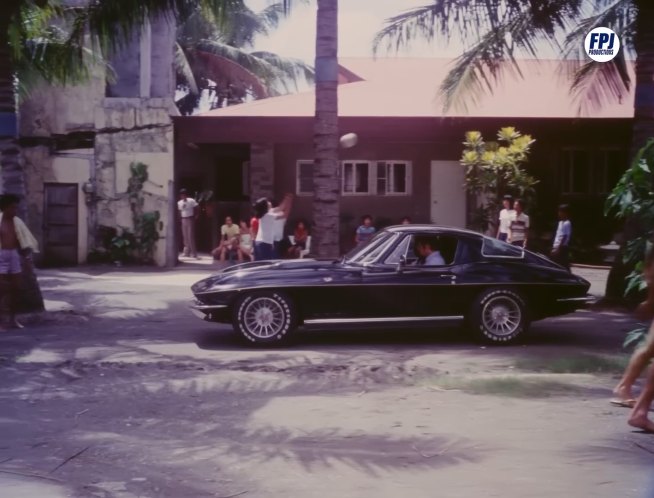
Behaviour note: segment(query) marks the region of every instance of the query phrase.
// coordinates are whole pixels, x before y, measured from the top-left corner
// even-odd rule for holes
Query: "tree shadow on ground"
[[[267,484],[262,479],[266,471],[259,473],[252,470],[263,468],[312,473],[350,471],[373,477],[382,476],[395,469],[409,467],[415,471],[445,470],[451,466],[482,461],[488,449],[470,439],[438,433],[436,425],[429,434],[392,434],[393,430],[349,430],[338,427],[333,419],[320,428],[305,428],[303,417],[291,416],[273,423],[251,417],[274,399],[285,398],[291,408],[295,397],[331,394],[329,390],[304,379],[261,375],[257,372],[242,372],[234,379],[229,372],[200,372],[194,367],[150,365],[127,369],[90,363],[76,365],[74,381],[63,379],[53,366],[25,372],[27,379],[5,378],[0,387],[7,420],[2,420],[7,432],[0,450],[1,468],[47,475],[72,483],[80,489],[102,488],[107,483],[123,482],[125,490],[138,495],[165,497],[227,495]],[[7,396],[19,387],[22,396]],[[84,452],[67,463],[67,457]],[[43,370],[50,371],[50,376],[41,376]]]

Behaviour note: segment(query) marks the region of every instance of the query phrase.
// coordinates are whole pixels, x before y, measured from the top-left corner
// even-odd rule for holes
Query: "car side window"
[[[448,266],[453,264],[457,253],[458,240],[456,236],[428,233],[412,235],[407,254],[407,264],[413,264],[418,266],[431,267]]]
[[[398,265],[403,255],[406,259],[405,260],[407,264],[409,264],[416,259],[411,250],[411,260],[409,260],[408,252],[410,247],[412,247],[412,236],[405,236],[397,245],[394,250],[390,253],[386,259],[385,258],[384,264],[389,265]]]

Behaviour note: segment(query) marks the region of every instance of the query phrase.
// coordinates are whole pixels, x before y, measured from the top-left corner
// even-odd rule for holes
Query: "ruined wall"
[[[130,175],[130,166],[132,162],[141,162],[148,165],[149,180],[144,187],[145,204],[144,211],[159,211],[161,222],[159,228],[160,239],[156,246],[155,259],[156,263],[161,266],[165,265],[166,232],[168,221],[168,181],[173,178],[173,134],[171,116],[177,112],[172,99],[161,98],[149,99],[107,98],[97,110],[95,124],[97,132],[95,142],[95,179],[97,190],[97,224],[101,225],[127,228],[132,230],[132,216],[127,195],[127,188]]]
[[[156,245],[155,258],[157,265],[166,264],[166,232],[169,208],[168,189],[173,177],[173,137],[171,115],[179,114],[172,99],[174,94],[173,49],[175,38],[174,18],[161,16],[139,30],[121,52],[112,56],[117,78],[108,84],[104,69],[96,67],[90,81],[84,85],[62,88],[45,85],[35,89],[20,106],[20,135],[23,148],[27,195],[28,224],[42,244],[43,240],[44,183],[77,183],[80,189],[79,212],[78,261],[85,262],[90,249],[94,249],[97,226],[102,225],[132,229],[132,215],[126,193],[130,163],[137,162],[147,163],[150,180],[144,187],[145,204],[144,211],[159,211],[161,219],[159,228],[161,239]],[[96,195],[88,205],[81,186],[88,181],[96,187]],[[92,149],[82,151],[76,150],[79,137]]]

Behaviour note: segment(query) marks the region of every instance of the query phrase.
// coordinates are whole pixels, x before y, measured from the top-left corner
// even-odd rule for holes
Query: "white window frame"
[[[376,161],[375,168],[375,189],[377,195],[390,196],[408,196],[412,195],[412,162],[405,160],[382,160]],[[405,180],[406,192],[400,192],[390,191],[389,188],[392,184],[393,175],[388,174],[390,165],[392,170],[394,166],[400,164],[405,166]],[[379,167],[385,168],[385,192],[378,192]]]
[[[301,159],[296,161],[296,196],[313,196],[313,189],[309,192],[301,192],[301,186],[300,177],[301,165],[305,164],[309,164],[314,165],[314,161],[306,159]]]
[[[374,161],[366,160],[358,160],[343,160],[340,165],[341,179],[341,195],[346,196],[368,196],[376,194],[376,183],[377,179],[375,165]],[[367,165],[368,171],[368,187],[366,192],[345,192],[345,183],[346,177],[345,172],[345,168],[347,164],[356,165]]]

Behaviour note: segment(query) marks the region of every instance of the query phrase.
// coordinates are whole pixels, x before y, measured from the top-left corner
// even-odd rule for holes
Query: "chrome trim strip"
[[[461,320],[465,317],[461,315],[457,315],[455,316],[440,316],[410,317],[386,317],[354,318],[338,318],[316,319],[305,320],[304,324],[310,325],[317,324],[339,324],[362,323],[373,323],[396,322],[408,322],[431,321],[438,321]]]
[[[225,309],[228,308],[228,305],[191,305],[190,308],[200,311],[204,312],[208,312],[212,311]]]
[[[565,298],[561,298],[557,299],[557,302],[587,302],[592,301],[596,299],[594,296],[586,296],[584,297]]]

